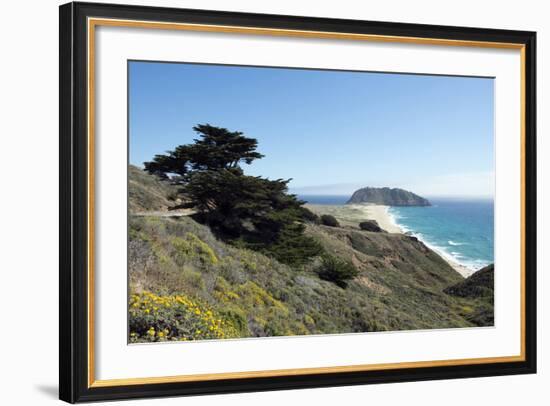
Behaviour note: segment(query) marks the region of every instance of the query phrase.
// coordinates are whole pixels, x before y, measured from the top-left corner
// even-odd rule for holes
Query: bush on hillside
[[[347,287],[348,281],[356,277],[359,273],[357,269],[350,263],[331,255],[323,255],[321,265],[317,271],[318,274],[321,279],[335,283],[338,286],[345,289]]]
[[[184,295],[159,296],[150,292],[131,294],[129,305],[129,316],[130,342],[187,341],[207,339],[214,339],[233,338],[239,336],[239,330],[234,324],[234,320],[221,313],[217,312],[205,305]]]
[[[336,218],[334,216],[326,214],[325,214],[321,216],[320,220],[322,225],[333,227],[340,227],[340,225]]]
[[[320,224],[320,220],[319,216],[307,208],[302,206],[300,209],[301,210],[302,218],[306,221],[316,224]]]
[[[360,229],[364,231],[376,232],[380,232],[383,231],[379,225],[378,224],[376,220],[369,220],[359,223],[359,225]]]

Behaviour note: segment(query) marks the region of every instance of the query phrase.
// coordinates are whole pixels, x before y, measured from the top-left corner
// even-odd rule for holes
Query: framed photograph
[[[316,387],[532,373],[536,371],[536,275],[535,32],[84,3],[68,3],[60,7],[60,399],[70,402]]]

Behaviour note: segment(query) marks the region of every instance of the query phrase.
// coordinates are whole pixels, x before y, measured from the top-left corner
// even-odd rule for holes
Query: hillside
[[[482,306],[486,310],[486,304],[477,298],[456,296],[445,293],[445,289],[463,282],[463,278],[440,257],[415,238],[401,234],[362,231],[355,227],[328,227],[311,222],[306,225],[306,234],[320,243],[327,252],[353,264],[359,273],[344,289],[336,284],[322,279],[318,275],[321,259],[315,259],[299,269],[289,267],[263,254],[220,241],[212,233],[210,229],[187,216],[170,217],[143,214],[130,217],[129,232],[130,329],[132,342],[183,339],[246,337],[461,327],[480,325],[478,320],[471,317]],[[132,193],[129,198],[158,196],[158,181],[150,175],[140,173],[131,179],[142,193]],[[134,201],[130,207],[146,207],[148,203]]]
[[[476,301],[476,308],[467,317],[468,321],[480,326],[491,325],[494,323],[494,263],[481,269],[462,281],[445,289],[444,292],[450,295],[463,298],[468,298]]]
[[[175,187],[148,174],[141,169],[133,165],[128,165],[128,172],[129,200],[129,211],[135,213],[150,211],[163,211],[174,205],[177,195],[177,191]]]
[[[457,284],[449,287],[445,289],[445,293],[447,293],[456,296],[478,298],[482,297],[485,298],[492,298],[494,293],[494,265],[492,264],[483,268]]]
[[[370,203],[374,204],[392,206],[430,206],[430,202],[428,200],[413,193],[402,189],[385,187],[383,188],[366,187],[356,190],[346,204]]]

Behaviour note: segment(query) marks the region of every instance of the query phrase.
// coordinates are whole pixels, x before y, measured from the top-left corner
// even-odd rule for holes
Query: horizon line
[[[490,199],[494,200],[494,195],[431,195],[425,194],[420,197],[431,198],[435,198],[442,199],[440,198],[451,199],[465,198],[476,199],[484,199],[488,200]],[[351,197],[352,193],[345,194],[323,193],[300,193],[289,190],[289,193],[294,195],[301,196],[320,196],[341,197]]]

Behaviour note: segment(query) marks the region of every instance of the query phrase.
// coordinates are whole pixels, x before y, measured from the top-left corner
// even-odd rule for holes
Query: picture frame
[[[536,70],[536,36],[535,32],[304,17],[73,2],[60,6],[60,164],[60,236],[59,303],[60,315],[60,399],[72,403],[79,402],[154,397],[228,393],[474,377],[536,373]],[[519,52],[520,64],[520,129],[516,132],[520,165],[520,197],[519,245],[520,261],[517,271],[520,282],[518,304],[520,348],[519,354],[499,356],[360,364],[344,364],[339,366],[291,368],[254,371],[219,372],[215,371],[193,374],[98,379],[96,372],[96,298],[98,294],[94,270],[96,258],[94,249],[96,244],[94,208],[97,189],[94,167],[103,157],[96,154],[95,134],[96,126],[96,31],[98,27],[137,28],[145,32],[149,30],[191,32],[196,36],[212,33],[220,35],[252,35],[296,40],[313,39],[319,42],[353,41],[380,44],[412,44],[429,47],[451,47],[474,48],[480,52],[504,49]],[[115,270],[125,275],[127,270]]]

